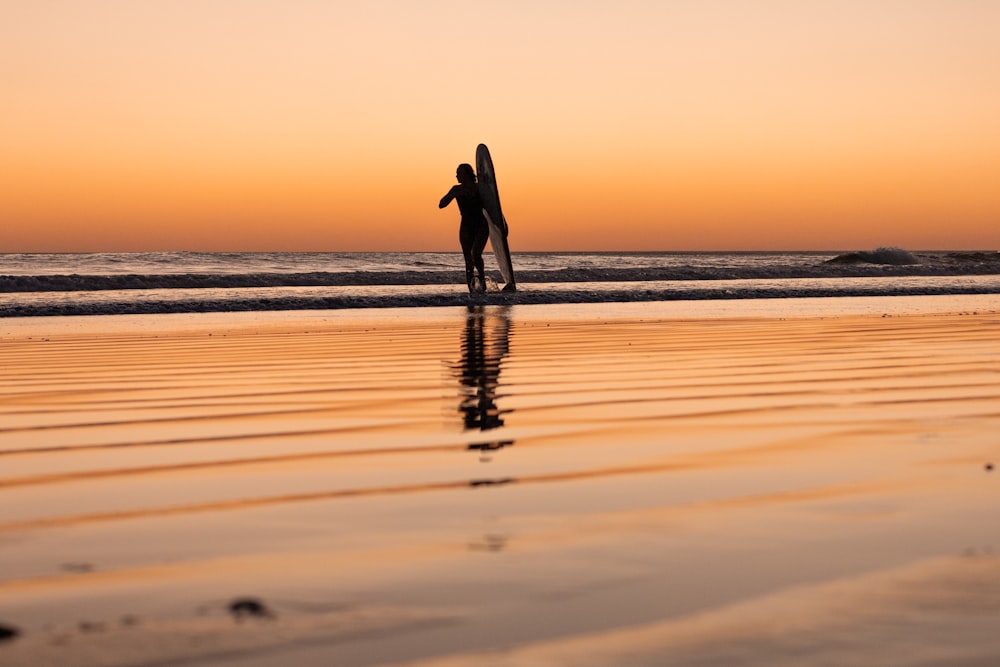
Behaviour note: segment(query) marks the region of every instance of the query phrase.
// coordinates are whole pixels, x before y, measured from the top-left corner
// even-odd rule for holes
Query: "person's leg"
[[[479,276],[481,286],[484,291],[486,290],[485,270],[484,266],[483,253],[489,235],[488,228],[484,225],[476,236],[472,250],[472,255],[474,264]]]
[[[466,283],[471,293],[474,289],[474,274],[475,262],[473,253],[475,238],[463,227],[460,231],[460,239],[465,265]]]

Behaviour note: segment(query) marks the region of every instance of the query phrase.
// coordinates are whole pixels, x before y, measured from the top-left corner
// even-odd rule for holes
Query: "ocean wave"
[[[356,271],[352,272],[260,273],[197,273],[94,275],[0,275],[0,292],[53,292],[120,290],[219,288],[290,287],[369,285],[453,284],[463,282],[454,271]]]
[[[612,266],[561,266],[557,268],[517,270],[519,283],[560,283],[763,279],[828,278],[889,276],[935,276],[1000,274],[1000,253],[940,253],[916,256],[899,248],[884,248],[871,251],[846,253],[825,261],[819,260],[811,264],[742,261],[738,263],[711,265],[683,265],[622,267]],[[366,286],[389,285],[460,285],[465,281],[462,272],[455,270],[401,270],[372,271],[207,273],[0,275],[0,293],[170,289]]]
[[[0,316],[70,315],[441,306],[468,304],[461,255],[454,253],[95,253],[76,255],[0,255]],[[1000,252],[910,252],[897,247],[833,255],[819,252],[647,253],[521,253],[514,258],[520,291],[516,294],[475,297],[505,303],[532,304],[914,294],[1000,294]]]
[[[913,265],[921,263],[912,253],[901,248],[895,247],[880,247],[872,251],[860,251],[843,254],[827,261],[832,264],[840,264],[863,263],[885,265]]]

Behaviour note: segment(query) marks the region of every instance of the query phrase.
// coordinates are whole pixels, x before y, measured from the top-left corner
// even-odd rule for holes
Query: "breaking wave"
[[[920,260],[908,251],[897,247],[880,247],[872,251],[860,251],[843,254],[826,261],[832,264],[847,264],[862,263],[899,266],[920,264]]]

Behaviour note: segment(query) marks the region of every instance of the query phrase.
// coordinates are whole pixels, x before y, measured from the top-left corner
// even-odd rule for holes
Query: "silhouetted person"
[[[479,291],[485,291],[486,287],[483,253],[489,234],[489,227],[483,211],[483,205],[476,182],[475,171],[470,164],[464,163],[457,166],[456,177],[459,183],[451,188],[439,203],[439,208],[445,208],[453,199],[457,201],[461,216],[459,237],[465,262],[466,280],[470,292],[476,291],[474,271],[478,271]]]

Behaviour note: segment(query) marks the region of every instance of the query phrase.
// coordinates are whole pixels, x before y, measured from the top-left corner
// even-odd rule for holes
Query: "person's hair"
[[[457,176],[460,183],[475,183],[476,179],[476,175],[472,166],[467,163],[461,163],[457,169]]]

